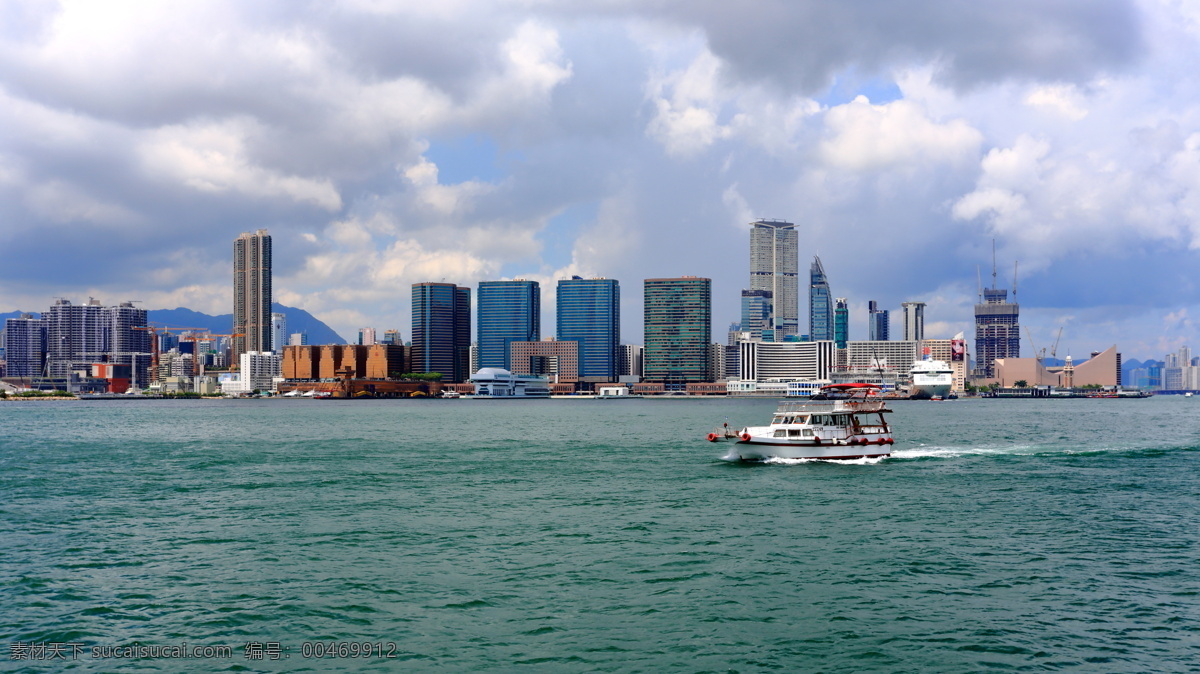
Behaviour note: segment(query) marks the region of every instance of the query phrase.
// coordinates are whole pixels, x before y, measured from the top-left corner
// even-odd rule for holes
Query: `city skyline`
[[[972,332],[977,270],[996,238],[1002,259],[1021,259],[1022,326],[1044,345],[1065,325],[1061,351],[1083,354],[1116,342],[1129,357],[1153,358],[1199,340],[1200,287],[1190,277],[1200,258],[1200,84],[1177,76],[1200,56],[1200,12],[1186,5],[1119,1],[1096,7],[1067,2],[968,8],[933,0],[913,4],[899,19],[870,5],[780,5],[760,12],[682,3],[556,8],[463,3],[441,7],[346,6],[334,20],[311,7],[282,5],[269,12],[221,2],[171,7],[13,4],[0,47],[0,206],[0,311],[41,311],[55,296],[140,300],[145,309],[186,307],[212,314],[228,312],[228,241],[243,231],[269,227],[275,240],[274,299],[312,312],[350,341],[363,324],[411,331],[410,284],[445,280],[471,288],[481,281],[523,277],[542,282],[542,320],[550,326],[558,278],[603,276],[627,282],[696,273],[712,279],[714,327],[739,320],[747,222],[768,217],[795,223],[801,257],[820,255],[838,296],[849,298],[850,337],[866,335],[866,299],[897,315],[902,302],[924,302],[927,336]],[[640,340],[638,292],[622,296],[623,343]]]

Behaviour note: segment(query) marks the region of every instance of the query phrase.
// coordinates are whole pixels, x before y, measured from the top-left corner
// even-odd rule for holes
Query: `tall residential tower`
[[[766,291],[770,293],[770,328],[774,330],[775,339],[781,341],[785,335],[795,335],[799,333],[798,307],[798,237],[794,224],[786,221],[765,219],[750,223],[750,291]]]
[[[266,229],[260,229],[253,233],[244,233],[234,241],[233,278],[234,283],[233,302],[233,333],[244,335],[233,338],[232,361],[240,363],[240,354],[251,351],[269,353],[272,349],[272,240]]]

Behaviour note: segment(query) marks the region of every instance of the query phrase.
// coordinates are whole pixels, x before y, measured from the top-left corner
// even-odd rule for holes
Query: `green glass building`
[[[644,284],[644,347],[643,380],[650,382],[663,382],[665,390],[684,390],[687,383],[713,381],[711,354],[711,279],[686,276],[678,278],[645,279]]]

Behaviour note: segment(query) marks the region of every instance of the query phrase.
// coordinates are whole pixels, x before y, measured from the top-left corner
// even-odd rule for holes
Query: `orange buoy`
[[[750,441],[751,437],[751,435],[747,432],[743,432],[741,436],[740,435],[741,440],[746,442]]]
[[[710,432],[707,436],[708,441],[712,442],[716,441],[718,437],[716,433],[714,433]]]

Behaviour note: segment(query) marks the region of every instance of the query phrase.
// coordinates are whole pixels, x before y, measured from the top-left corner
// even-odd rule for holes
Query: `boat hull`
[[[878,445],[793,445],[761,443],[738,441],[725,458],[729,460],[754,461],[763,461],[771,459],[809,459],[832,460],[850,460],[866,458],[880,458],[890,456],[891,446],[886,444]]]

